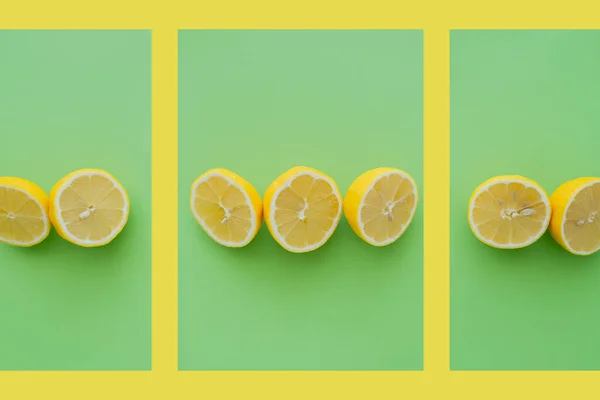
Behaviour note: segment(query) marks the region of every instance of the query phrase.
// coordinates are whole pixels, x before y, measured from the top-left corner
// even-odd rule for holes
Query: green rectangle
[[[33,248],[19,248],[0,244],[0,370],[145,370],[151,367],[151,31],[0,31],[0,176],[17,176],[36,182],[48,193],[57,181],[71,171],[82,168],[100,168],[114,174],[128,191],[131,207],[129,222],[122,233],[110,244],[101,248],[80,248],[62,239],[53,231],[45,241]]]
[[[537,243],[520,250],[497,250],[480,243],[471,232],[467,220],[467,207],[472,191],[486,179],[496,175],[519,174],[534,180],[550,195],[561,183],[580,176],[600,176],[598,152],[600,142],[600,31],[457,31],[451,33],[451,368],[457,370],[592,370],[600,368],[600,254],[587,257],[574,256],[562,249],[547,232]]]
[[[243,249],[229,249],[216,244],[200,228],[189,209],[190,184],[206,170],[218,167],[230,169],[254,184],[261,195],[276,177],[295,165],[306,165],[321,170],[337,181],[343,196],[351,182],[366,170],[381,166],[402,168],[414,176],[422,194],[423,114],[423,36],[421,31],[181,31],[179,38],[179,308],[179,367],[183,370],[414,370],[423,368],[423,252],[422,201],[411,227],[397,243],[380,249],[362,242],[343,219],[328,244],[312,253],[292,254],[279,247],[264,225],[254,241]]]

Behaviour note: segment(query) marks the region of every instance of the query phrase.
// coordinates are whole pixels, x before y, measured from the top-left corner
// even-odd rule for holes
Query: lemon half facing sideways
[[[225,169],[211,169],[196,179],[191,188],[190,206],[194,216],[205,232],[219,244],[229,247],[242,247],[248,244],[256,235],[261,225],[262,217],[262,202],[258,193],[254,187],[240,176]]]
[[[0,242],[22,247],[29,247],[39,243],[47,237],[50,231],[50,223],[48,213],[48,196],[39,186],[22,178],[0,177]]]
[[[274,239],[285,249],[291,252],[298,253],[313,251],[324,245],[334,232],[340,220],[342,209],[342,202],[340,193],[333,179],[321,172],[311,168],[299,166],[291,169],[280,176],[270,185],[265,194],[264,201],[264,214],[267,226]]]
[[[580,255],[590,255],[600,250],[600,178],[590,177],[585,177],[568,181],[555,190],[550,199],[552,207],[552,216],[550,226],[551,235],[565,249],[573,254]]]
[[[66,240],[74,244],[85,247],[94,247],[106,245],[110,242],[121,232],[128,220],[130,205],[126,191],[116,178],[107,172],[99,169],[83,169],[72,172],[57,182],[50,193],[50,218],[59,235]]]
[[[392,168],[377,168],[364,173],[355,180],[349,188],[343,203],[344,214],[353,230],[364,241],[375,246],[383,246],[393,243],[403,234],[410,224],[414,216],[417,205],[417,187],[412,177],[404,171]]]
[[[513,249],[525,247],[533,243],[541,237],[547,229],[550,221],[551,209],[549,200],[545,192],[538,184],[531,180],[520,176],[499,176],[486,181],[476,188],[469,202],[468,218],[471,229],[476,237],[484,243],[496,248],[505,249]]]

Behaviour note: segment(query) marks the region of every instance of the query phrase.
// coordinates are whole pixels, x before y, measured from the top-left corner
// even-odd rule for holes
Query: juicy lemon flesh
[[[479,193],[474,202],[474,207],[471,214],[472,222],[482,236],[490,242],[500,245],[520,245],[528,242],[533,238],[539,236],[541,231],[545,230],[548,210],[539,191],[532,187],[519,182],[512,182],[508,183],[497,183]]]
[[[326,181],[310,175],[305,174],[294,178],[289,185],[280,191],[275,201],[274,221],[277,234],[290,246],[296,248],[304,248],[316,245],[324,239],[332,228],[338,215],[340,202],[331,185]]]
[[[377,242],[383,242],[396,237],[402,232],[410,220],[415,206],[416,198],[414,187],[410,180],[403,177],[397,174],[392,174],[378,179],[370,190],[366,193],[362,207],[360,211],[360,222],[366,235],[373,240]]]
[[[25,243],[31,242],[43,235],[45,231],[46,223],[44,222],[45,216],[43,211],[33,198],[21,191],[8,187],[0,187],[0,237],[7,241]]]
[[[195,190],[194,207],[198,216],[202,219],[206,227],[215,237],[224,242],[240,243],[246,240],[252,226],[250,205],[248,203],[242,191],[222,177],[217,176],[213,176],[198,184]]]
[[[576,195],[566,212],[563,228],[565,240],[572,249],[578,252],[593,252],[600,248],[600,181],[582,189]]]
[[[59,214],[64,222],[65,230],[75,238],[85,241],[101,241],[112,235],[114,231],[122,224],[126,214],[126,201],[122,193],[109,178],[101,175],[82,175],[73,179],[70,184],[62,192],[58,201]]]

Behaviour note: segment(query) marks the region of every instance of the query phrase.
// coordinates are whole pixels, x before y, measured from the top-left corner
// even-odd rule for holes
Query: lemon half
[[[300,166],[291,169],[280,176],[270,185],[265,194],[264,201],[264,216],[269,230],[276,241],[285,249],[291,252],[300,253],[307,252],[317,249],[327,242],[335,230],[340,220],[342,209],[342,199],[336,184],[330,177],[314,169]]]
[[[418,193],[416,185],[412,177],[404,171],[391,168],[378,168],[366,172],[361,175],[351,184],[343,203],[344,213],[351,227],[358,236],[368,243],[375,246],[383,246],[393,243],[403,234],[410,224],[414,216],[417,207]]]
[[[96,169],[83,169],[72,172],[57,182],[50,193],[50,218],[59,235],[66,240],[74,244],[85,247],[94,247],[106,245],[110,242],[121,232],[128,220],[130,206],[128,197],[125,190],[115,177],[105,171]]]
[[[39,186],[22,178],[0,177],[0,242],[23,247],[29,247],[39,243],[47,237],[50,231],[50,223],[48,213],[48,196]]]
[[[197,221],[208,235],[218,243],[228,247],[242,247],[248,244],[256,235],[261,225],[262,217],[262,202],[258,193],[254,187],[240,176],[230,171],[223,169],[213,169],[203,174],[192,183],[190,202],[191,209]]]
[[[550,221],[551,209],[549,200],[545,192],[537,183],[524,177],[516,176],[499,176],[486,181],[476,188],[470,199],[468,217],[470,226],[475,236],[484,243],[496,248],[507,249],[521,248],[530,245],[540,238],[546,230]]]
[[[590,255],[600,250],[600,178],[586,177],[572,180],[561,185],[552,195],[550,199],[552,206],[552,216],[550,224],[550,230],[552,237],[564,248],[575,255]]]

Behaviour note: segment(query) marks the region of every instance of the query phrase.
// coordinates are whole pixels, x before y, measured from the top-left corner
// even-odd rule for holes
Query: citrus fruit
[[[403,234],[413,219],[417,205],[417,187],[411,176],[405,172],[394,168],[377,168],[366,172],[361,175],[351,184],[343,203],[344,214],[353,230],[361,239],[374,246],[383,246],[393,243]]]
[[[23,247],[29,247],[39,243],[47,237],[50,231],[50,222],[48,216],[48,195],[37,185],[24,179],[9,177],[0,177],[0,242]]]
[[[521,176],[511,175],[513,176],[500,176],[489,179],[476,188],[471,197],[469,204],[468,218],[471,229],[476,237],[484,243],[496,248],[507,249],[521,248],[530,245],[540,238],[546,230],[550,221],[551,209],[549,201],[545,192],[538,184],[531,180]]]
[[[262,217],[262,202],[259,195],[253,186],[237,174],[225,169],[212,169],[197,178],[192,185],[190,202],[192,211],[196,219],[207,234],[219,244],[229,247],[242,247],[248,244],[256,235],[261,225]]]
[[[70,173],[55,184],[50,194],[50,219],[59,235],[66,240],[74,244],[85,247],[94,247],[106,245],[114,239],[123,229],[128,219],[130,204],[125,190],[115,177],[105,171],[97,169],[82,169]]]
[[[315,169],[299,166],[291,169],[280,176],[268,187],[264,199],[264,209],[265,221],[272,236],[283,248],[291,252],[300,253],[312,251],[322,246],[331,237],[339,222],[342,209],[342,202],[340,193],[333,179]]]
[[[552,216],[550,224],[550,230],[552,237],[564,248],[575,255],[590,255],[600,250],[600,178],[585,177],[569,181],[561,185],[550,197],[552,208]]]

